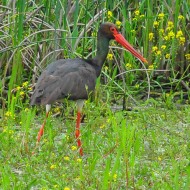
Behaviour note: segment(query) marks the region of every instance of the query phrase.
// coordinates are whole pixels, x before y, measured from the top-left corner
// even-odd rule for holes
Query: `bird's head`
[[[99,31],[101,35],[102,35],[111,40],[112,39],[113,39],[119,43],[120,44],[133,55],[137,58],[141,60],[143,62],[148,63],[148,61],[139,53],[135,50],[119,31],[117,27],[112,23],[107,22],[102,24],[101,23]]]

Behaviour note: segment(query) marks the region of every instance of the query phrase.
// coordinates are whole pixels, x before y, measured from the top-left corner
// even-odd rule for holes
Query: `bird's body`
[[[31,105],[46,105],[46,117],[48,117],[50,107],[49,105],[58,100],[65,98],[72,100],[77,100],[78,112],[77,117],[77,121],[75,133],[77,140],[78,148],[79,146],[80,155],[83,155],[82,150],[80,138],[80,132],[79,128],[80,124],[80,115],[82,110],[83,102],[82,100],[87,99],[89,94],[95,89],[96,79],[100,75],[103,64],[107,56],[109,48],[109,41],[114,39],[135,56],[144,62],[147,62],[145,58],[140,55],[125,39],[119,32],[117,28],[114,24],[110,23],[105,23],[100,25],[98,32],[97,41],[97,52],[95,57],[87,60],[78,58],[74,59],[61,59],[54,62],[47,66],[47,68],[43,71],[38,80],[33,94],[31,98]],[[38,135],[38,143],[44,131],[45,121],[41,128]]]
[[[76,58],[78,59],[61,59],[56,61],[52,63],[44,70],[39,78],[32,97],[31,101],[31,105],[37,104],[38,105],[44,105],[51,104],[57,100],[60,100],[64,98],[68,98],[70,100],[87,99],[89,93],[93,91],[95,88],[96,79],[98,76],[96,71],[96,67],[95,67],[84,59]]]

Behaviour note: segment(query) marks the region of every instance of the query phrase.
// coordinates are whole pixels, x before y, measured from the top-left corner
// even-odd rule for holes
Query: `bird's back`
[[[83,99],[87,99],[90,92],[94,90],[97,76],[96,75],[96,70],[93,66],[83,59],[78,58],[76,59],[61,59],[54,62],[47,66],[47,68],[43,71],[38,80],[33,94],[31,98],[31,105],[38,104],[44,105],[53,103],[54,101],[68,97],[67,98],[72,100]]]

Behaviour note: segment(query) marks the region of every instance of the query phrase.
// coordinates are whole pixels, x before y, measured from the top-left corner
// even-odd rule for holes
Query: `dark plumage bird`
[[[60,99],[67,98],[70,100],[76,100],[78,109],[77,116],[77,121],[75,133],[79,150],[80,155],[83,155],[83,152],[80,139],[80,118],[83,105],[85,99],[88,99],[88,94],[95,89],[96,80],[99,76],[104,62],[107,56],[109,48],[109,41],[114,39],[126,49],[130,52],[136,57],[142,61],[147,63],[147,60],[136,51],[125,39],[119,32],[117,28],[114,24],[110,23],[102,23],[98,31],[97,42],[97,52],[95,57],[91,59],[83,59],[79,58],[73,59],[61,59],[54,62],[47,66],[47,68],[43,71],[38,80],[33,94],[31,98],[31,105],[46,105],[46,118],[48,117],[48,114],[51,107],[51,104]],[[46,119],[45,120],[38,134],[37,142],[39,142],[44,130]]]

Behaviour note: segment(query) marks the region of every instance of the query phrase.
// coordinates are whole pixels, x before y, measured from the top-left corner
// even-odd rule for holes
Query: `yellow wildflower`
[[[140,14],[140,18],[144,18],[145,16],[143,13],[141,16]]]
[[[158,21],[154,21],[153,24],[154,29],[155,28],[159,26],[159,22]]]
[[[104,66],[104,69],[107,73],[108,69],[108,66]]]
[[[27,87],[28,85],[28,81],[24,82],[22,85],[23,87]]]
[[[59,107],[56,107],[56,109],[55,107],[53,111],[56,113],[59,113],[61,109]]]
[[[170,31],[168,34],[169,40],[171,38],[172,40],[175,36],[175,35],[173,31]]]
[[[76,146],[72,146],[71,148],[73,151],[77,150],[77,147]]]
[[[71,159],[67,156],[65,156],[64,159],[65,161],[69,161]]]
[[[152,33],[149,33],[149,41],[153,41],[152,40],[154,37],[154,33],[150,32]]]
[[[25,92],[23,91],[22,90],[19,94],[21,95],[19,96],[24,96]]]
[[[18,91],[22,88],[19,86],[17,86],[16,89]]]
[[[74,179],[76,180],[80,180],[80,176],[79,176]]]
[[[105,127],[105,124],[104,124],[100,126],[100,130],[101,129]]]
[[[165,58],[168,59],[170,58],[170,54],[169,53],[165,55]]]
[[[5,114],[5,116],[10,117],[12,117],[12,113],[9,111],[8,110]]]
[[[119,29],[121,27],[121,23],[118,19],[116,22],[116,25]]]
[[[113,176],[113,180],[116,181],[117,179],[117,174],[114,174]]]
[[[157,46],[153,46],[152,49],[153,53],[154,52],[158,50],[158,47]]]
[[[159,13],[158,16],[158,17],[161,21],[164,17],[166,15],[163,13]]]
[[[32,91],[32,87],[28,87],[28,90],[31,91]]]
[[[183,36],[183,33],[180,29],[178,32],[177,30],[176,38],[181,38],[179,37]]]
[[[168,21],[167,25],[169,26],[165,29],[167,30],[169,30],[173,29],[174,25],[175,24],[171,21]]]
[[[137,18],[133,18],[132,21],[137,21]]]
[[[140,12],[141,11],[137,10],[133,13],[135,13],[135,16],[139,16]]]
[[[172,21],[168,21],[168,27],[172,27],[173,28],[174,27],[174,23]]]
[[[184,16],[183,15],[179,15],[178,18],[179,20],[183,20],[184,18]]]
[[[164,32],[164,29],[159,29],[159,33],[161,36]]]
[[[160,56],[161,55],[161,51],[159,49],[156,53],[157,56]]]
[[[69,187],[65,187],[64,190],[70,190],[70,188]]]
[[[135,88],[138,89],[139,89],[140,85],[139,84],[135,84]]]
[[[163,159],[160,157],[158,157],[158,160],[161,161]]]
[[[78,157],[77,162],[82,162],[82,160],[83,159],[79,158]]]
[[[129,63],[127,63],[126,66],[127,69],[131,69],[132,67],[133,66]]]
[[[166,45],[162,45],[161,48],[161,49],[165,50],[166,49]]]
[[[54,164],[50,166],[50,170],[51,168],[52,170],[56,168],[57,166]]]
[[[108,52],[107,59],[111,61],[112,59],[113,61],[113,54],[109,53]]]
[[[25,108],[24,111],[27,112],[29,111],[29,108]]]
[[[168,41],[170,39],[168,38],[170,37],[166,36],[165,35],[164,40]]]
[[[154,69],[154,65],[149,65],[148,69],[153,70]]]
[[[10,135],[14,134],[14,131],[12,130],[8,130],[8,132]]]
[[[108,18],[111,18],[113,15],[112,11],[108,11],[107,14]]]
[[[180,37],[179,39],[179,43],[182,45],[184,45],[185,41],[185,37]]]
[[[188,54],[185,55],[185,56],[187,60],[190,60],[190,53]]]

